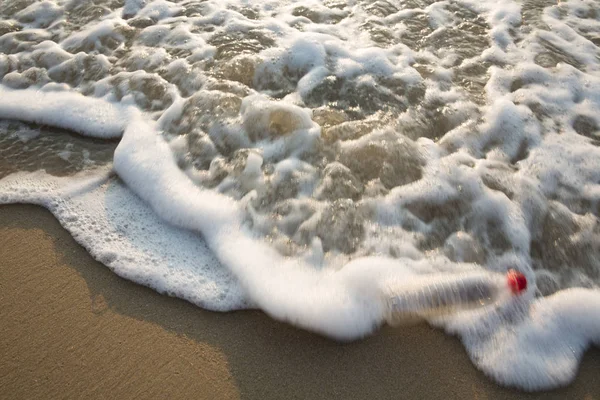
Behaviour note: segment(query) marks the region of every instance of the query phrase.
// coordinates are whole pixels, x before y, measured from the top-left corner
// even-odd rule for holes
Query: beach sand
[[[49,212],[37,206],[11,205],[0,208],[0,398],[13,399],[53,398],[81,398],[314,399],[512,399],[600,399],[600,350],[596,348],[587,351],[576,380],[568,387],[547,393],[528,394],[497,386],[473,366],[458,339],[423,324],[398,328],[384,328],[369,338],[348,344],[338,343],[272,320],[258,311],[219,313],[205,311],[183,301],[165,296],[120,278],[95,260],[69,236]]]

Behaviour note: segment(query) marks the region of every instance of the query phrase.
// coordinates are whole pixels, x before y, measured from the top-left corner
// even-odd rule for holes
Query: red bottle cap
[[[527,286],[527,280],[525,276],[521,273],[511,268],[507,273],[507,281],[510,288],[513,294],[517,295],[526,290]]]

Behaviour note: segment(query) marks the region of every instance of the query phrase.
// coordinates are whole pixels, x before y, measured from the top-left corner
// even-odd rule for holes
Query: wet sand
[[[458,339],[423,324],[399,328],[385,328],[365,340],[347,344],[338,343],[272,320],[260,312],[212,313],[124,280],[96,261],[70,237],[49,212],[37,206],[12,205],[0,207],[0,380],[0,398],[21,399],[44,398],[84,398],[313,399],[510,399],[600,399],[600,350],[596,347],[587,352],[576,379],[569,387],[546,393],[527,394],[498,386],[473,367]]]

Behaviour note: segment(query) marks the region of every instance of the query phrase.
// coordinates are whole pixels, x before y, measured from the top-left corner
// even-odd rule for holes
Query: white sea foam
[[[9,90],[0,87],[0,97],[2,101],[0,108],[0,118],[22,120],[39,124],[58,127],[80,133],[87,136],[101,138],[117,138],[121,136],[127,123],[127,114],[124,106],[88,97],[60,91],[44,91],[31,89],[19,91]]]
[[[252,306],[234,277],[222,266],[197,233],[167,225],[155,215],[151,209],[134,194],[116,177],[105,169],[84,172],[72,178],[60,178],[51,176],[42,172],[14,174],[0,181],[0,203],[28,203],[42,205],[51,211],[78,242],[82,244],[94,257],[120,276],[152,288],[160,292],[187,300],[203,308],[218,311],[228,311]]]
[[[600,341],[599,147],[600,76],[598,7],[593,1],[568,2],[547,8],[507,1],[407,2],[408,8],[386,2],[285,2],[264,0],[251,5],[235,0],[180,3],[128,0],[122,8],[106,4],[93,21],[71,3],[39,2],[9,16],[0,29],[0,79],[0,117],[59,127],[97,138],[122,138],[114,154],[115,179],[105,168],[60,178],[44,173],[17,173],[0,180],[0,203],[32,202],[47,207],[90,253],[121,276],[216,311],[256,307],[276,318],[344,341],[364,337],[389,320],[389,300],[441,282],[497,282],[510,267],[525,273],[530,285],[523,295],[504,298],[484,307],[433,318],[429,321],[460,337],[476,366],[503,384],[533,390],[557,387],[572,380],[584,350]],[[76,154],[65,146],[56,156],[66,162]],[[17,133],[23,147],[39,138]]]

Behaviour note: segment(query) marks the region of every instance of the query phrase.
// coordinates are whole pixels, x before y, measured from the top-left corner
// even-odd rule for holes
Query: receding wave
[[[102,0],[93,2],[14,0],[0,5],[0,203],[25,202],[45,205],[89,252],[119,275],[214,311],[257,307],[273,317],[340,340],[358,339],[404,316],[419,316],[461,338],[475,365],[499,382],[529,390],[553,388],[571,382],[585,348],[600,344],[600,247],[598,223],[600,198],[600,9],[594,1],[545,2],[541,1],[323,1],[293,2]],[[507,270],[529,284],[515,291],[506,277]]]

